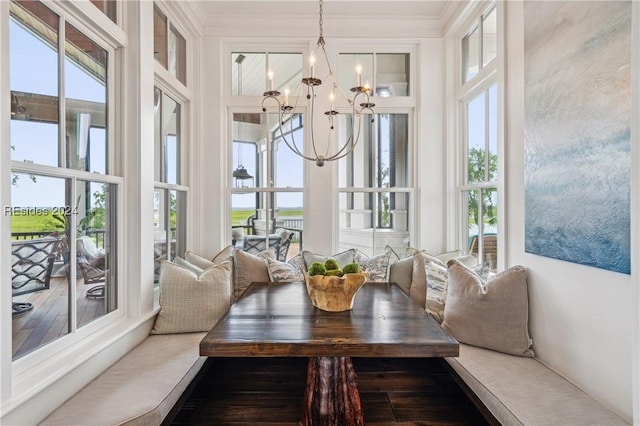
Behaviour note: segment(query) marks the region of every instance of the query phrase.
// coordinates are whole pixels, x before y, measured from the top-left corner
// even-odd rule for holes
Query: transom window
[[[462,40],[462,79],[463,83],[467,82],[478,74],[481,69],[485,67],[496,57],[497,37],[496,8],[493,6],[479,18],[468,33]]]

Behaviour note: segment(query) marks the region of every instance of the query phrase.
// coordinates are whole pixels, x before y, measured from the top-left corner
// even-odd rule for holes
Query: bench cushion
[[[445,359],[502,425],[551,425],[555,424],[580,425],[629,425],[626,421],[608,408],[585,393],[577,387],[535,359],[514,356],[468,345],[460,344],[460,355],[456,358]]]
[[[187,333],[185,334],[157,335],[150,336],[53,412],[42,424],[47,425],[160,425],[205,362],[206,358],[199,355],[199,343],[206,333]]]

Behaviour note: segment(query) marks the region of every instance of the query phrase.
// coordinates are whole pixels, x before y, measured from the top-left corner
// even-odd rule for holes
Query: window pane
[[[467,104],[467,126],[466,130],[467,138],[467,179],[468,183],[475,183],[485,181],[485,113],[485,94],[483,93]]]
[[[341,145],[360,134],[360,139],[353,152],[340,161],[340,186],[352,187],[371,187],[384,188],[405,187],[409,184],[408,173],[408,114],[376,114],[372,124],[369,116],[364,116],[354,123],[350,114],[341,114],[339,118],[340,128],[340,141]]]
[[[497,210],[498,204],[496,188],[488,188],[469,191],[465,193],[468,209],[468,221],[469,253],[474,254],[478,257],[479,263],[486,263],[490,271],[495,271],[497,258]],[[482,226],[478,226],[480,217],[482,217]]]
[[[114,185],[78,180],[76,190],[78,202],[75,212],[77,223],[76,257],[77,277],[78,281],[76,306],[78,328],[116,309],[117,305],[116,264],[113,249],[116,245],[115,215],[116,189]]]
[[[232,53],[231,73],[232,95],[245,96],[262,96],[265,91],[266,73],[266,53],[245,53]]]
[[[497,34],[496,11],[495,6],[488,14],[483,17],[483,25],[482,44],[483,66],[485,66],[496,57],[497,43]]]
[[[67,23],[66,28],[65,73],[67,153],[68,163],[70,168],[95,172],[106,170],[106,153],[107,143],[105,130],[107,122],[107,106],[106,102],[107,92],[107,52],[98,46],[72,26]],[[102,132],[91,132],[93,128],[102,129]]]
[[[389,96],[409,96],[409,54],[376,54],[376,64],[375,95],[384,97]]]
[[[69,227],[69,218],[74,208],[68,197],[68,187],[66,179],[24,174],[13,174],[11,192],[12,203],[10,212],[11,216],[12,252],[11,258],[12,296],[14,314],[12,316],[12,340],[14,360],[64,335],[69,333],[69,287],[68,274],[70,270],[68,237]]]
[[[173,190],[170,193],[170,201],[169,205],[170,213],[170,226],[171,248],[171,259],[175,259],[175,257],[183,257],[186,250],[186,192]]]
[[[171,27],[169,37],[169,72],[181,82],[186,85],[186,41],[182,35],[172,26]]]
[[[163,189],[156,189],[154,192],[154,282],[158,284],[160,265],[161,261],[170,259],[167,248],[169,220],[168,213],[168,191]]]
[[[463,76],[463,82],[467,82],[477,74],[479,70],[479,54],[478,50],[479,38],[479,32],[477,26],[470,34],[463,38],[462,43]]]
[[[409,245],[409,204],[410,194],[406,193],[382,192],[340,192],[339,197],[339,249],[358,248],[370,256],[382,253],[387,245],[397,250],[401,251]]]
[[[154,177],[156,181],[164,182],[172,184],[180,184],[180,117],[181,105],[165,94],[160,92],[156,87],[154,101],[156,104],[155,111],[154,148]]]
[[[269,69],[273,71],[273,89],[284,93],[287,88],[292,91],[299,86],[303,76],[303,55],[298,53],[268,53]],[[247,84],[250,77],[246,74],[243,78]]]
[[[157,6],[154,6],[154,58],[165,68],[167,68],[167,19]]]
[[[40,3],[30,1],[26,2],[11,2],[10,41],[10,50],[9,54],[11,98],[11,136],[12,160],[26,161],[53,166],[59,166],[59,155],[58,71],[57,47],[58,41],[58,17]]]
[[[260,139],[256,135],[260,134],[261,126],[261,114],[247,113],[233,113],[233,145],[232,149],[233,157],[232,163],[233,167],[233,186],[237,188],[248,188],[255,187],[257,172],[258,144]]]
[[[289,259],[299,253],[302,249],[304,224],[303,219],[303,192],[278,192],[272,193],[252,192],[250,193],[235,193],[231,195],[232,235],[232,242],[236,248],[254,253],[266,248],[269,242],[271,248],[280,249],[278,259],[283,260]],[[285,235],[289,242],[279,240],[283,237],[283,230],[287,231]]]
[[[271,145],[273,162],[273,178],[274,186],[279,187],[303,187],[303,159],[292,151],[286,144],[285,140],[281,136],[279,129],[272,132],[273,141]],[[293,114],[287,118],[282,128],[285,138],[291,144],[295,141],[302,151],[302,145],[304,140],[303,123],[303,114]],[[272,119],[277,121],[277,116],[272,114]]]
[[[488,146],[489,152],[488,176],[487,181],[495,182],[497,180],[498,142],[497,127],[498,129],[497,116],[498,112],[497,105],[497,85],[493,85],[488,91],[488,119],[489,133],[488,131],[489,142]]]
[[[117,0],[90,0],[92,4],[93,4],[115,23],[117,23]]]
[[[364,86],[368,81],[369,85],[374,84],[374,55],[371,53],[342,53],[339,57],[339,68],[338,72],[339,78],[338,80],[343,89],[347,90],[359,86],[357,85]],[[357,69],[361,69],[361,73],[360,78],[358,78]]]

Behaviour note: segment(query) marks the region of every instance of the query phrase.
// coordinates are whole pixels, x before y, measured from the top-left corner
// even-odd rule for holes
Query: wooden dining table
[[[352,310],[341,312],[329,312],[313,307],[304,282],[291,283],[253,283],[241,297],[200,342],[200,354],[209,357],[308,357],[307,381],[300,423],[304,425],[363,425],[364,419],[352,357],[411,358],[454,357],[459,355],[459,344],[441,328],[439,324],[394,283],[367,283],[357,292]]]

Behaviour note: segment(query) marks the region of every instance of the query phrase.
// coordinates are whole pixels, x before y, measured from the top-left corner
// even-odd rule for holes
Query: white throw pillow
[[[229,308],[231,301],[231,280],[232,266],[231,262],[226,261],[206,269],[199,276],[192,270],[168,261],[162,261],[160,268],[160,277],[159,281],[160,293],[160,309],[151,334],[165,334],[209,331]]]
[[[305,282],[304,273],[295,263],[283,262],[273,259],[267,259],[270,278],[270,281],[275,282]]]
[[[370,257],[360,250],[356,250],[354,258],[354,262],[359,265],[360,269],[368,274],[368,281],[373,282],[387,282],[389,278],[389,273],[390,259],[392,254],[392,250],[385,250],[385,252],[375,256]]]

